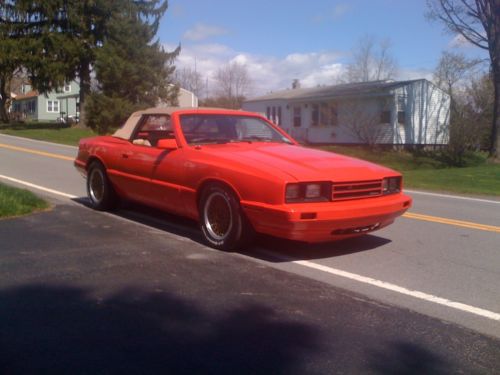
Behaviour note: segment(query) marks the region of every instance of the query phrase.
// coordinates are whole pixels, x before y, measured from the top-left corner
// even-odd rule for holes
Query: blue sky
[[[299,78],[304,86],[334,84],[350,59],[352,49],[361,38],[368,35],[380,40],[388,38],[391,43],[391,51],[399,66],[399,79],[430,78],[443,50],[453,50],[462,52],[471,57],[486,57],[485,52],[460,41],[456,36],[445,32],[440,24],[425,19],[426,0],[359,0],[343,1],[311,0],[305,1],[263,0],[169,0],[169,8],[162,21],[158,37],[169,50],[181,43],[182,51],[177,61],[178,68],[187,67],[194,68],[213,84],[213,75],[221,65],[234,61],[245,64],[254,82],[252,94],[256,95],[289,87],[293,78]]]

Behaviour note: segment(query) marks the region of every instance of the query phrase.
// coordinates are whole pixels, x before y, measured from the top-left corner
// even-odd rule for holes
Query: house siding
[[[27,120],[55,122],[61,116],[62,112],[69,116],[73,116],[77,115],[77,98],[60,98],[69,95],[78,95],[79,91],[79,87],[78,83],[73,81],[68,86],[70,87],[69,91],[59,90],[55,90],[48,93],[39,95],[34,97],[26,98],[15,100],[13,107],[13,111],[22,113]],[[48,101],[58,101],[58,112],[48,112]],[[35,109],[33,112],[29,111],[30,105],[29,103],[34,103]],[[29,92],[31,89],[27,84],[26,88]]]
[[[436,145],[448,143],[448,135],[449,115],[450,99],[448,95],[428,81],[421,80],[400,88],[396,91],[396,95],[402,95],[406,96],[406,119],[405,124],[398,124],[395,143],[400,144],[415,144]]]
[[[367,143],[366,139],[361,139],[355,133],[353,123],[360,123],[360,117],[373,117],[373,138],[370,142],[381,144],[432,145],[448,144],[449,111],[450,101],[449,96],[430,82],[423,79],[393,84],[391,88],[363,95],[325,99],[278,99],[254,100],[243,103],[243,109],[259,113],[269,118],[267,108],[277,106],[282,107],[282,116],[280,125],[285,131],[298,140],[313,143],[352,144]],[[313,125],[312,114],[314,105],[335,105],[337,109],[337,124]],[[300,107],[300,127],[294,127],[294,107]],[[384,118],[385,122],[376,121],[377,116]],[[382,112],[386,112],[386,116],[382,116]]]

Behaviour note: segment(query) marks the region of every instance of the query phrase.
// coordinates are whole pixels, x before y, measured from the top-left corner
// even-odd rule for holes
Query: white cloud
[[[421,69],[415,68],[417,69],[400,69],[397,79],[400,80],[426,79],[430,81],[432,81],[433,77],[433,71],[430,69]]]
[[[299,79],[303,87],[313,87],[319,85],[335,84],[344,67],[338,61],[341,55],[331,51],[304,53],[293,53],[281,58],[257,55],[235,51],[224,45],[218,44],[196,44],[194,45],[183,45],[176,64],[179,69],[186,67],[197,70],[202,76],[204,80],[208,80],[209,87],[214,87],[214,77],[217,71],[221,66],[233,62],[245,65],[253,82],[251,96],[264,94],[273,91],[290,88],[293,79]],[[166,50],[172,50],[174,45],[165,45]]]
[[[332,15],[333,19],[337,19],[341,17],[349,11],[351,7],[349,4],[345,3],[339,3],[341,4],[336,4],[333,10]]]
[[[187,40],[194,41],[200,41],[208,39],[212,37],[227,34],[227,30],[221,27],[213,25],[208,25],[200,23],[194,26],[194,28],[188,30],[183,34],[183,38]]]
[[[316,15],[312,20],[317,23],[322,23],[326,22],[339,20],[341,18],[350,11],[352,6],[347,3],[338,3],[332,8],[326,11]]]
[[[225,45],[219,44],[194,44],[192,45],[182,45],[181,52],[176,62],[177,69],[188,67],[197,70],[202,76],[205,83],[208,83],[209,95],[213,92],[216,84],[214,78],[217,71],[223,65],[234,62],[245,65],[253,82],[252,91],[248,96],[256,96],[279,90],[290,88],[293,79],[299,79],[303,87],[315,87],[319,85],[332,85],[338,83],[346,68],[340,61],[343,55],[333,51],[329,51],[302,53],[292,53],[280,58],[273,56],[266,56],[236,51]],[[403,80],[409,79],[432,78],[432,70],[415,68],[413,69],[401,69],[397,78]],[[167,50],[173,50],[175,45],[164,45]]]

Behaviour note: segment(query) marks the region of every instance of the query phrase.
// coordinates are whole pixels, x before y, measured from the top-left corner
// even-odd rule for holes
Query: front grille
[[[334,182],[332,186],[332,201],[336,201],[352,199],[367,198],[374,197],[382,195],[382,180],[374,180],[372,181],[342,182]]]

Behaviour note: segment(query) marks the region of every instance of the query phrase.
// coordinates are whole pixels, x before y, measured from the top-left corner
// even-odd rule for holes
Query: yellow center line
[[[53,158],[71,161],[75,160],[74,159],[74,158],[58,154],[40,151],[21,147],[4,144],[0,143],[0,148],[10,149],[11,150],[29,153]]]
[[[408,212],[403,215],[403,217],[413,219],[432,222],[462,227],[498,233],[500,233],[500,227],[496,226],[482,224],[471,222],[452,219],[445,218],[426,215]]]

